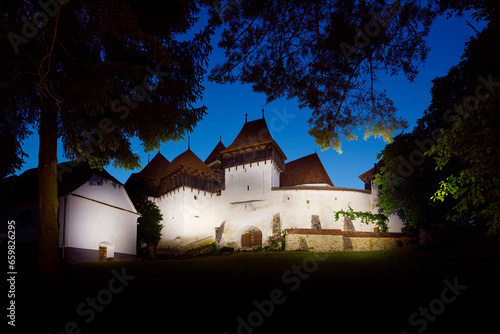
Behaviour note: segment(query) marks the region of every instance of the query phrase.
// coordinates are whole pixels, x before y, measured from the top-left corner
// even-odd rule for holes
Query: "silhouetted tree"
[[[140,200],[136,202],[136,209],[142,216],[138,219],[137,242],[139,248],[144,242],[148,246],[153,246],[155,250],[161,238],[161,231],[164,227],[161,223],[163,216],[160,210],[157,205],[153,202],[145,198],[141,198]]]
[[[0,54],[0,92],[8,130],[15,135],[13,150],[20,156],[18,143],[27,135],[30,124],[37,129],[40,137],[38,176],[39,183],[38,210],[38,260],[41,271],[57,268],[58,255],[57,200],[57,141],[61,138],[66,158],[87,161],[92,166],[103,166],[110,163],[123,168],[139,167],[139,158],[131,150],[130,139],[137,136],[142,142],[146,151],[152,151],[165,141],[182,139],[186,132],[190,132],[205,113],[205,106],[193,107],[203,92],[202,83],[208,55],[211,49],[209,42],[212,29],[207,27],[189,39],[185,34],[196,22],[200,10],[196,0],[178,0],[146,2],[135,0],[85,1],[21,0],[2,3]],[[59,178],[70,170],[59,171]],[[18,167],[21,161],[14,161],[13,167]]]
[[[356,138],[354,130],[364,127],[366,136],[381,136],[388,141],[396,130],[406,128],[406,122],[394,114],[396,110],[391,99],[377,86],[380,73],[395,75],[401,72],[411,81],[416,77],[418,65],[426,58],[429,49],[424,42],[437,11],[431,4],[423,6],[417,1],[331,1],[327,0],[297,1],[263,1],[213,2],[211,15],[226,25],[219,46],[225,49],[227,59],[213,69],[209,77],[213,82],[224,83],[238,81],[252,84],[255,91],[265,93],[269,102],[281,97],[297,98],[300,106],[313,109],[309,132],[322,149],[333,147],[340,151],[342,134],[348,140]]]
[[[463,1],[445,1],[448,5],[442,8],[458,14],[467,9],[475,10],[474,16],[487,21],[487,27],[468,42],[460,63],[450,69],[447,75],[433,79],[431,104],[412,132],[398,136],[382,151],[381,158],[384,165],[374,181],[380,186],[380,207],[387,213],[395,209],[411,228],[447,222],[469,226],[472,221],[492,234],[500,229],[499,199],[500,179],[498,169],[500,162],[499,130],[500,122],[498,111],[500,107],[500,49],[498,45],[500,22],[498,2],[494,10],[493,2],[485,1],[470,3]]]

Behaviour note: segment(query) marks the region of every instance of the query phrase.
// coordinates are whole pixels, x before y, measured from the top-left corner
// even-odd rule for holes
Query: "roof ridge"
[[[163,179],[169,176],[176,171],[184,166],[203,172],[210,175],[214,175],[221,176],[215,172],[200,159],[194,152],[188,149],[176,157],[175,157],[160,178]],[[192,164],[189,164],[189,160],[193,162]]]

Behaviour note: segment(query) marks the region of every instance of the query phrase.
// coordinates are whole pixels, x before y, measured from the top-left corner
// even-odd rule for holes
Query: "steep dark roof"
[[[245,123],[242,129],[237,136],[233,142],[228,147],[221,151],[222,154],[233,150],[245,148],[255,146],[261,144],[271,143],[274,144],[278,151],[285,161],[286,157],[285,155],[277,143],[273,139],[269,130],[266,122],[264,118],[259,119]]]
[[[210,154],[204,162],[206,165],[210,165],[213,162],[218,160],[220,161],[222,160],[222,156],[220,152],[226,148],[224,144],[220,141],[219,141],[215,148],[214,148]]]
[[[219,175],[211,169],[197,156],[189,149],[178,156],[174,159],[172,161],[166,170],[162,173],[161,178],[165,178],[179,170],[183,167],[187,167],[200,173],[205,174],[211,175],[215,174],[219,179]]]
[[[137,175],[146,178],[153,179],[157,179],[163,174],[170,164],[170,163],[162,154],[158,152],[155,156],[141,171],[137,173]]]
[[[376,163],[373,168],[372,168],[366,172],[358,176],[363,182],[368,183],[375,178],[376,173],[378,172],[383,165],[381,161],[377,163]]]
[[[280,174],[280,187],[284,187],[295,186],[303,184],[326,184],[334,186],[318,156],[315,152],[314,154],[309,155],[290,162],[286,163],[285,168],[285,173]]]
[[[101,177],[121,185],[119,181],[112,176],[104,169],[100,170],[96,168],[91,168],[86,162],[66,162],[58,164],[58,196],[63,196],[72,192],[88,181],[94,174]],[[36,201],[38,194],[38,173],[37,168],[32,168],[22,173],[21,175],[13,177],[13,182],[9,182],[9,189],[4,189],[1,196],[5,198],[1,201],[17,202],[28,201]]]

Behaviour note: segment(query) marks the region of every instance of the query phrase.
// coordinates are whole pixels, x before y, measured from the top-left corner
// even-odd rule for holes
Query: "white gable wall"
[[[94,175],[90,180],[76,190],[72,194],[59,198],[59,246],[96,250],[99,250],[99,243],[104,241],[111,242],[115,247],[115,252],[136,255],[137,220],[139,216],[136,211],[123,186]]]
[[[85,184],[71,193],[99,201],[114,206],[136,212],[136,210],[123,185],[119,184],[96,175],[93,175]]]

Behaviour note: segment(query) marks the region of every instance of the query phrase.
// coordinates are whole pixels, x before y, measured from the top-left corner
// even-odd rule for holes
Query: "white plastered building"
[[[206,160],[202,161],[189,149],[170,162],[159,153],[140,173],[133,174],[126,184],[127,188],[139,189],[158,205],[163,215],[163,225],[162,236],[158,248],[177,249],[182,252],[209,243],[216,242],[218,246],[228,246],[236,248],[249,248],[264,245],[268,237],[282,230],[291,228],[336,229],[374,232],[375,227],[358,221],[346,222],[343,217],[336,221],[334,211],[351,208],[355,211],[378,213],[376,187],[372,185],[376,167],[360,176],[367,186],[365,190],[344,188],[334,186],[316,153],[285,163],[286,156],[272,137],[264,118],[245,123],[234,141],[227,148],[220,141]],[[392,214],[389,218],[389,232],[401,232],[404,223]]]

